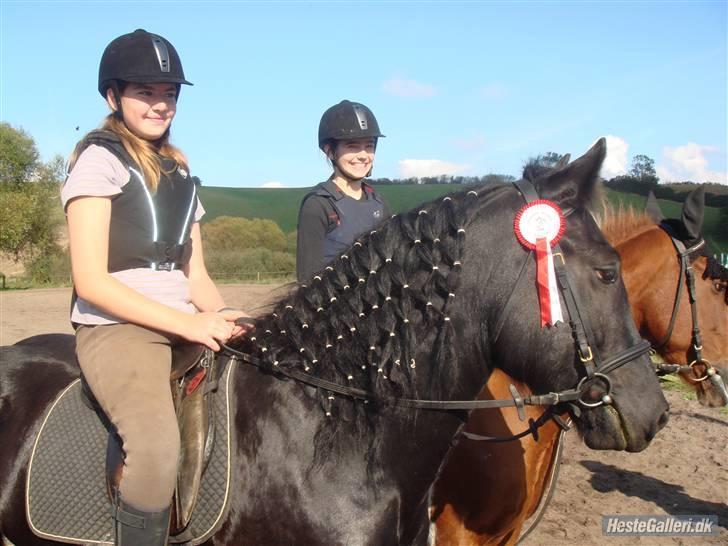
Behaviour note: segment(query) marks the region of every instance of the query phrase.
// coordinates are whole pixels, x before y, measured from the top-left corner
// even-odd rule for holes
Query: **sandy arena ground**
[[[584,446],[575,432],[567,434],[566,447],[557,491],[540,525],[525,541],[525,545],[665,545],[728,544],[728,416],[717,409],[701,407],[696,401],[685,400],[679,391],[667,391],[666,396],[671,406],[670,423],[657,436],[647,450],[641,453],[607,452],[592,451]],[[70,289],[0,291],[0,345],[11,344],[25,337],[43,333],[72,332],[68,319]],[[655,515],[678,514],[713,514],[719,517],[719,537],[606,537],[601,534],[601,514]],[[284,290],[276,285],[221,285],[221,291],[229,305],[246,309],[260,306]]]

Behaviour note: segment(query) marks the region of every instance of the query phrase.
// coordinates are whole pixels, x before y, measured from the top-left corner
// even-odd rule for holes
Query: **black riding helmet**
[[[173,45],[163,37],[148,32],[142,29],[138,29],[133,32],[117,37],[106,48],[102,56],[99,68],[98,89],[102,97],[106,98],[107,89],[111,86],[117,96],[119,81],[138,83],[173,83],[177,85],[177,95],[181,84],[194,85],[186,80],[179,57]]]
[[[360,103],[344,100],[325,111],[320,122],[318,136],[319,147],[323,152],[325,143],[335,140],[349,140],[365,138],[378,138],[386,136],[380,132],[377,120],[371,110],[366,106]]]

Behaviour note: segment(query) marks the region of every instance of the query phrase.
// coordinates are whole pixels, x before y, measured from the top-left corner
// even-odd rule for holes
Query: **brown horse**
[[[702,221],[702,192],[690,195],[684,207],[682,221],[656,225],[654,216],[631,209],[606,209],[602,230],[620,255],[623,275],[635,321],[642,336],[655,345],[666,341],[657,351],[668,362],[682,365],[680,377],[694,388],[701,405],[718,406],[726,403],[719,390],[706,380],[707,361],[714,364],[723,378],[728,378],[725,365],[728,361],[728,295],[726,291],[728,273],[711,258],[697,253],[692,256],[691,265],[695,273],[695,294],[703,354],[692,367],[686,366],[697,360],[692,335],[693,323],[689,298],[683,277],[678,274],[680,265],[676,249],[666,229],[678,232],[690,244],[698,235],[700,225],[695,225],[697,216]],[[523,533],[524,523],[536,513],[556,469],[562,429],[551,421],[540,429],[538,443],[530,436],[509,442],[475,442],[463,439],[453,451],[434,488],[431,514],[437,546],[515,544]],[[480,435],[507,437],[527,427],[514,410],[507,409],[495,412],[474,412],[465,430]],[[481,394],[482,398],[503,398],[509,395],[509,384],[514,383],[520,391],[529,392],[526,386],[513,381],[507,374],[493,373]],[[668,335],[669,326],[675,305],[678,279],[682,279],[682,303],[677,307],[672,332]],[[543,408],[526,408],[527,419],[538,419]]]
[[[728,272],[711,257],[701,253],[699,248],[692,254],[690,263],[695,279],[694,295],[701,346],[696,350],[692,332],[694,327],[689,293],[683,276],[679,274],[679,261],[670,231],[688,247],[700,241],[699,228],[692,219],[697,215],[702,220],[702,190],[690,194],[683,208],[683,217],[679,222],[672,220],[656,225],[648,214],[635,212],[632,208],[622,213],[607,215],[607,222],[602,229],[607,237],[620,254],[624,280],[636,324],[642,336],[649,340],[666,362],[682,365],[679,374],[683,381],[694,388],[699,401],[706,406],[717,407],[728,403],[717,388],[706,377],[712,363],[724,379],[728,379],[725,368],[728,363]]]

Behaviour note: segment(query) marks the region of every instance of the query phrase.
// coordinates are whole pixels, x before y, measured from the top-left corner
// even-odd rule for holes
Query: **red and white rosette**
[[[531,250],[535,250],[537,265],[537,285],[540,309],[541,326],[552,325],[559,321],[563,321],[563,318],[556,281],[551,247],[557,244],[563,234],[565,227],[564,217],[558,205],[548,200],[536,200],[522,207],[516,214],[514,225],[515,234],[522,245]]]

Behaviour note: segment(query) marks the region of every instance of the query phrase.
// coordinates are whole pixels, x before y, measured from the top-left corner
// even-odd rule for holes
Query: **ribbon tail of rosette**
[[[551,323],[551,298],[549,292],[549,265],[554,266],[548,262],[553,259],[550,252],[550,246],[546,238],[538,238],[536,241],[537,281],[537,286],[541,320],[541,327]]]
[[[557,285],[555,272],[553,255],[551,249],[551,244],[546,244],[548,257],[547,259],[549,292],[550,302],[550,309],[551,313],[550,320],[550,324],[553,325],[560,321],[564,322],[559,296],[559,291]]]

